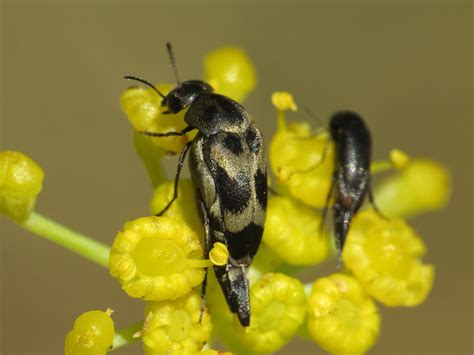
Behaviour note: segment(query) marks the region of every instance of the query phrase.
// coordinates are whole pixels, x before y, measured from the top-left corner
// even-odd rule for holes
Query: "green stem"
[[[108,268],[108,263],[110,248],[106,245],[99,242],[91,238],[70,229],[33,211],[28,218],[19,224],[27,230],[35,234],[43,237],[80,255],[104,267]]]
[[[131,343],[138,340],[139,338],[138,337],[134,337],[134,333],[135,334],[141,330],[143,326],[143,322],[139,322],[127,327],[122,329],[115,332],[115,334],[111,351],[115,350]]]

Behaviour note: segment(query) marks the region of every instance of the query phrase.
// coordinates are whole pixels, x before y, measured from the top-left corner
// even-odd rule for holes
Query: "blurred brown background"
[[[19,150],[32,156],[45,170],[46,178],[38,206],[40,212],[109,244],[125,221],[147,214],[151,189],[141,162],[137,159],[131,141],[132,131],[118,104],[120,92],[130,84],[121,79],[124,74],[138,75],[153,81],[174,81],[163,43],[169,39],[174,44],[181,78],[199,78],[202,72],[201,59],[207,51],[226,44],[240,45],[247,50],[258,69],[259,85],[246,103],[268,141],[275,130],[275,114],[270,102],[271,91],[286,89],[294,93],[297,102],[308,106],[326,120],[334,110],[348,108],[359,111],[367,120],[374,134],[376,159],[386,157],[391,147],[399,147],[414,156],[426,156],[441,161],[453,171],[454,192],[450,207],[442,213],[428,214],[411,221],[428,245],[427,261],[436,264],[436,282],[429,299],[421,306],[411,309],[383,309],[382,333],[372,354],[472,354],[472,95],[472,2],[282,2],[167,2],[77,3],[12,1],[2,3],[2,94],[1,149]],[[67,251],[22,230],[2,217],[0,221],[1,265],[1,327],[0,350],[2,354],[62,354],[64,335],[71,329],[75,316],[87,310],[114,308],[117,327],[122,327],[142,318],[143,303],[127,297],[107,271]],[[317,354],[317,347],[295,340],[279,353]],[[140,354],[140,344],[115,352],[119,354]]]

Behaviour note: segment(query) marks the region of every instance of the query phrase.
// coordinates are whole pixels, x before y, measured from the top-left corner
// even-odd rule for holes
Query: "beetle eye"
[[[183,106],[181,100],[177,97],[168,95],[166,99],[166,104],[168,108],[172,113],[176,113],[182,110]]]

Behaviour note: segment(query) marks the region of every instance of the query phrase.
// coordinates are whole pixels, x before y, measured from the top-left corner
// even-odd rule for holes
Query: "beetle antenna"
[[[134,80],[142,83],[150,87],[164,99],[167,97],[161,93],[153,84],[141,78],[133,76],[124,76],[124,78],[130,80]]]
[[[311,117],[317,120],[323,127],[329,131],[329,129],[327,125],[315,114],[312,110],[305,106],[303,106],[304,111]]]
[[[180,84],[180,81],[177,68],[176,62],[174,54],[171,43],[167,41],[166,45],[169,57],[172,67],[177,84]]]

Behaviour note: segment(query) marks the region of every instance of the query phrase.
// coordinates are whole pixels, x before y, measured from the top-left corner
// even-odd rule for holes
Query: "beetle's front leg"
[[[181,152],[180,155],[178,163],[175,177],[174,182],[174,187],[173,196],[171,200],[168,203],[157,215],[158,216],[159,216],[163,215],[177,198],[178,196],[178,187],[180,172],[184,162],[184,160],[189,149],[192,143],[192,141],[187,143]]]

